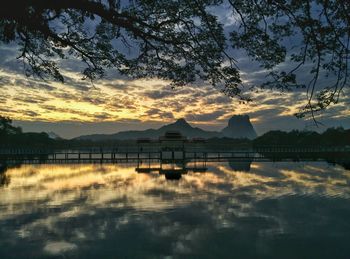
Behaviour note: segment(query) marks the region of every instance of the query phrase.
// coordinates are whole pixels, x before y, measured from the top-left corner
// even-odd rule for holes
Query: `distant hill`
[[[185,119],[179,119],[174,123],[166,125],[158,129],[158,132],[159,136],[163,135],[168,131],[177,131],[181,132],[181,134],[187,137],[192,138],[198,137],[199,138],[206,138],[219,137],[220,133],[213,131],[206,131],[201,129],[197,127],[193,127],[189,124],[187,123]]]
[[[52,132],[47,132],[49,138],[52,139],[63,139],[61,137],[54,132],[50,131]]]
[[[97,134],[81,136],[74,139],[78,140],[90,140],[94,141],[113,140],[128,140],[140,138],[148,138],[155,139],[159,137],[164,135],[168,131],[178,131],[183,135],[189,138],[204,138],[206,139],[218,137],[219,138],[223,137],[236,138],[247,138],[252,139],[256,137],[255,131],[249,120],[249,117],[246,115],[243,120],[239,119],[234,119],[238,116],[233,116],[229,121],[228,125],[222,132],[210,131],[206,131],[197,127],[193,127],[187,123],[185,119],[179,119],[174,123],[165,125],[158,129],[149,129],[141,131],[123,131],[118,133],[112,134]],[[234,125],[237,123],[241,124],[243,125]]]

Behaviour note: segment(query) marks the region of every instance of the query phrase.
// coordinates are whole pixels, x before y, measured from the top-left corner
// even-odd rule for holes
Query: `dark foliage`
[[[0,116],[0,138],[4,138],[6,136],[14,135],[20,133],[21,133],[21,128],[12,126],[12,121],[10,118],[6,117]]]
[[[239,96],[246,101],[250,99],[246,96],[242,96],[242,85],[238,65],[233,56],[228,54],[230,48],[244,48],[249,56],[261,63],[262,67],[270,71],[270,78],[261,87],[276,88],[284,91],[302,87],[307,88],[308,99],[304,109],[297,115],[301,117],[308,113],[324,109],[329,105],[337,103],[345,87],[348,87],[350,27],[350,2],[346,0],[193,0],[170,1],[166,0],[140,0],[130,1],[108,0],[14,0],[6,2],[0,10],[0,42],[6,43],[17,42],[20,46],[19,58],[23,59],[27,75],[36,75],[43,78],[50,76],[64,82],[58,60],[73,57],[85,63],[85,67],[82,72],[84,78],[93,79],[103,77],[106,68],[114,68],[123,74],[135,77],[156,77],[168,80],[175,86],[201,81],[205,81],[220,88],[229,96]],[[224,29],[213,9],[221,5],[225,5],[225,9],[234,16],[237,22],[229,27],[230,33],[227,38],[224,33]],[[289,61],[295,67],[285,71],[276,65]],[[309,80],[298,81],[298,74],[310,74]],[[326,78],[333,78],[319,89],[318,84]]]
[[[300,131],[294,130],[290,132],[276,131],[271,131],[259,137],[254,140],[254,146],[269,146],[274,145],[279,146],[283,145],[290,146],[341,146],[350,145],[350,129],[346,130],[342,128],[331,128],[320,134],[316,132],[308,131]]]
[[[22,129],[20,127],[16,127],[12,125],[12,120],[7,117],[0,116],[0,147],[15,146],[38,147],[49,147],[53,145],[54,141],[50,139],[47,133],[22,133]]]
[[[193,146],[209,149],[222,150],[235,148],[236,149],[246,149],[255,146],[328,146],[350,146],[350,129],[345,130],[341,128],[330,128],[321,134],[311,131],[302,131],[294,130],[289,132],[279,131],[270,131],[259,137],[254,140],[244,139],[216,138],[212,138],[205,141],[201,144],[197,144]],[[137,144],[136,140],[106,140],[102,141],[53,139],[49,138],[48,133],[22,133],[21,128],[12,126],[12,121],[8,118],[0,116],[0,148],[8,147],[29,148],[60,148],[64,149],[87,148],[120,148],[125,149],[136,148]]]

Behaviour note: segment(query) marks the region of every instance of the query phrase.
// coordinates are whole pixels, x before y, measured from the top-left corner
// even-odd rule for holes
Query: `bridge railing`
[[[156,147],[144,149],[145,148],[140,148],[136,147],[126,147],[102,148],[104,147],[96,148],[62,149],[31,148],[0,148],[0,156],[13,155],[39,155],[62,154],[127,154],[125,153],[134,154],[143,154],[161,152],[162,150]],[[286,146],[258,146],[253,148],[242,148],[238,149],[233,147],[230,149],[224,149],[220,150],[208,148],[204,148],[186,147],[182,150],[175,150],[178,151],[182,151],[186,153],[204,153],[202,152],[211,153],[284,153],[339,153],[337,152],[346,153],[350,153],[350,146],[302,146],[298,147]],[[171,147],[168,151],[172,151]]]

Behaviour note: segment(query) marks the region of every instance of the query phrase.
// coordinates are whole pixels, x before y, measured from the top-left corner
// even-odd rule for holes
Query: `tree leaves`
[[[133,77],[155,77],[171,81],[174,87],[197,82],[207,82],[220,89],[229,96],[237,96],[243,100],[250,101],[243,93],[243,86],[237,64],[233,56],[227,53],[228,46],[245,49],[248,55],[260,63],[263,68],[269,71],[270,78],[260,86],[289,91],[298,88],[307,88],[308,98],[303,113],[319,111],[337,102],[344,87],[348,87],[350,27],[350,5],[347,1],[325,0],[275,0],[226,0],[180,0],[176,1],[162,0],[140,0],[125,2],[114,0],[45,0],[13,0],[0,11],[0,41],[7,43],[14,41],[19,42],[21,54],[18,56],[23,60],[27,74],[64,81],[60,66],[60,60],[73,57],[85,64],[82,73],[84,79],[94,80],[104,76],[105,69],[114,68],[123,74]],[[210,12],[210,8],[227,3],[236,23],[230,27],[229,38],[225,37],[223,25],[219,23],[217,16]],[[285,62],[295,65],[288,70],[279,65]],[[327,84],[322,84],[321,77],[335,78]],[[305,80],[305,68],[310,77]],[[298,80],[301,73],[303,81]]]

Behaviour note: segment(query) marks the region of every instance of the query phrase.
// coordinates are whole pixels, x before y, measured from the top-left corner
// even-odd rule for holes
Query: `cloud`
[[[164,121],[165,120],[173,119],[175,118],[172,112],[167,112],[157,108],[152,108],[146,111],[144,116],[143,116],[146,120],[147,118],[150,120],[160,120]]]
[[[51,122],[52,128],[61,131],[59,123],[68,122],[72,123],[71,129],[78,128],[80,130],[63,131],[62,137],[88,133],[111,133],[130,128],[137,129],[137,124],[144,128],[157,127],[181,117],[188,119],[193,124],[211,130],[219,130],[227,124],[227,120],[234,114],[249,114],[257,130],[261,134],[271,129],[279,129],[288,130],[294,128],[301,129],[308,128],[312,123],[309,119],[299,120],[292,116],[306,103],[305,92],[280,93],[268,90],[253,92],[247,91],[254,101],[246,105],[226,96],[214,87],[199,83],[173,89],[169,87],[169,82],[154,79],[138,80],[122,76],[114,69],[108,69],[106,78],[97,81],[92,84],[88,81],[81,80],[81,76],[78,72],[83,67],[81,63],[77,63],[74,59],[60,62],[66,79],[64,84],[52,81],[43,81],[25,77],[22,68],[16,59],[17,45],[0,46],[0,100],[1,104],[0,111],[2,115],[9,116],[18,121],[37,121],[37,129],[31,124],[22,124],[29,129],[40,131],[40,127],[45,127],[42,121]],[[349,91],[344,91],[343,100],[323,113],[317,114],[317,118],[329,126],[341,124],[345,127],[350,127],[349,116]],[[242,50],[234,50],[234,54],[242,71],[242,75],[247,85],[252,84],[266,80],[265,75],[269,72],[261,68],[257,62],[252,62]],[[285,69],[294,65],[286,62],[279,67]],[[222,18],[229,24],[234,17],[226,16]],[[85,123],[91,123],[89,128],[79,127]],[[307,80],[308,74],[304,72],[302,80]],[[225,30],[230,28],[226,25]]]
[[[112,118],[115,119],[119,118],[117,116],[113,116],[109,113],[105,112],[100,112],[102,113],[94,113],[93,115],[94,119],[100,120],[104,120]]]
[[[185,118],[191,121],[200,122],[209,122],[213,121],[217,119],[221,116],[226,113],[226,111],[222,111],[220,110],[218,111],[217,111],[210,113],[191,114],[187,114]]]
[[[137,109],[138,102],[137,102],[136,98],[133,98],[126,95],[113,95],[110,100],[107,100],[107,102],[106,106],[110,109],[118,111],[125,109],[128,110],[133,110]]]
[[[23,111],[23,114],[29,117],[34,117],[34,118],[40,115],[39,114],[39,113],[32,111]]]
[[[37,104],[43,103],[49,100],[50,98],[39,96],[41,95],[33,95],[29,96],[16,96],[12,98],[13,101],[20,102],[28,104],[38,103]]]

